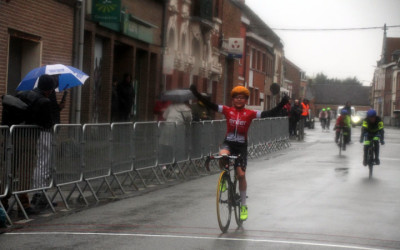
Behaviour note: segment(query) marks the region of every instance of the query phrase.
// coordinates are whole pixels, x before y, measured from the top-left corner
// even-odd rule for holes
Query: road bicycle
[[[374,136],[374,137],[369,139],[368,136],[368,134],[364,135],[364,140],[370,140],[370,144],[367,149],[367,158],[366,156],[367,161],[367,165],[369,169],[369,179],[371,179],[373,175],[373,166],[376,165],[374,154],[376,145],[375,146],[375,141],[378,141],[380,136],[378,135]]]
[[[236,174],[234,164],[235,160],[239,159],[242,156],[238,156],[232,155],[230,156],[226,155],[221,156],[213,156],[214,159],[218,159],[223,162],[222,167],[222,171],[219,176],[217,187],[216,203],[217,215],[218,223],[220,228],[223,233],[227,232],[231,220],[232,210],[234,210],[235,219],[238,227],[242,226],[243,221],[240,218],[240,213],[241,201],[238,184],[238,180]]]
[[[345,151],[346,149],[346,143],[345,138],[346,132],[344,131],[344,127],[340,127],[339,129],[340,129],[338,141],[338,144],[337,142],[339,149],[339,156],[341,156],[342,150]]]

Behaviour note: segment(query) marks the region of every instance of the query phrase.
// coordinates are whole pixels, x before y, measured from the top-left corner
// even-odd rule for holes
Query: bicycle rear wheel
[[[343,143],[343,133],[340,133],[339,140],[339,156],[341,156],[341,154]]]
[[[371,146],[370,146],[368,150],[368,158],[367,156],[368,161],[369,175],[369,179],[372,179],[373,173],[373,167],[374,163],[373,150]]]
[[[240,228],[242,226],[243,222],[240,218],[241,199],[240,195],[238,181],[236,177],[233,185],[234,189],[234,199],[233,204],[234,208],[235,218],[237,224]]]
[[[221,231],[225,233],[228,229],[230,224],[232,209],[232,204],[229,193],[230,193],[230,185],[229,174],[226,174],[228,173],[224,171],[222,172],[221,172],[217,186],[216,206],[217,210],[217,217],[219,226],[221,230]]]

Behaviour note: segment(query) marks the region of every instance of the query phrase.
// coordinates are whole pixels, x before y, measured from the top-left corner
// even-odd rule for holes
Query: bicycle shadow
[[[380,184],[380,180],[377,178],[373,178],[375,177],[370,178],[367,176],[361,179],[361,183],[364,185],[378,185]]]
[[[245,230],[242,225],[225,233],[220,233],[217,238],[224,239],[238,239],[238,240],[229,241],[221,240],[215,240],[212,248],[210,249],[246,249],[248,244],[244,241],[240,240],[241,239],[246,239],[248,236],[244,234]]]

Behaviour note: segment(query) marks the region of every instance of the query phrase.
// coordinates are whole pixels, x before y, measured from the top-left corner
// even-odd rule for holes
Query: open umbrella
[[[170,101],[178,103],[182,103],[190,100],[195,98],[191,91],[188,89],[177,89],[173,90],[167,91],[162,95],[161,100],[164,101]]]
[[[20,83],[17,88],[18,91],[27,90],[31,90],[37,87],[39,77],[44,74],[53,75],[58,75],[58,87],[55,91],[62,91],[66,89],[81,85],[83,85],[86,80],[89,76],[84,73],[78,69],[73,67],[60,64],[56,64],[52,65],[48,65],[37,68],[30,71]]]

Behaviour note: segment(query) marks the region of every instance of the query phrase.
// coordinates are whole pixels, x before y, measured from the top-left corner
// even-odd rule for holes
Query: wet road
[[[358,142],[359,127],[353,131],[353,144],[339,157],[337,148],[333,143],[333,132],[321,132],[320,129],[306,131],[306,142],[300,143],[294,142],[290,149],[249,162],[248,173],[248,192],[249,218],[239,230],[233,224],[227,234],[221,234],[216,220],[215,203],[215,189],[218,175],[209,176],[161,189],[139,196],[88,209],[74,214],[41,222],[37,220],[21,229],[0,236],[0,249],[183,249],[356,249],[400,249],[400,130],[386,129],[386,145],[382,148],[381,159],[381,166],[375,168],[373,180],[368,180],[368,170],[361,165],[362,147]]]

